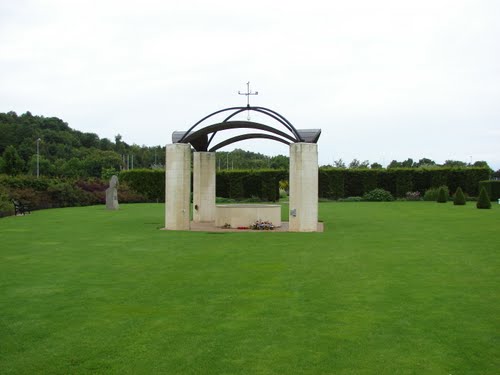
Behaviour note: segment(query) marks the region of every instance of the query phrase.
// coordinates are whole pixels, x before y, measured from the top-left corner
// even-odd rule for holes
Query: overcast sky
[[[170,143],[172,131],[186,129],[206,115],[219,109],[246,104],[246,99],[236,93],[245,90],[247,80],[260,95],[251,98],[251,104],[270,108],[285,116],[297,128],[322,128],[322,134],[318,143],[320,164],[327,164],[340,158],[348,162],[354,158],[387,164],[392,160],[430,158],[439,162],[449,159],[466,161],[486,160],[494,169],[500,169],[500,0],[448,0],[270,1],[243,1],[144,0],[140,1],[0,0],[0,112],[15,111],[62,118],[70,127],[114,140],[115,134],[121,134],[127,143],[151,146]],[[285,145],[267,140],[244,141],[224,149],[240,148],[272,155],[289,153]]]

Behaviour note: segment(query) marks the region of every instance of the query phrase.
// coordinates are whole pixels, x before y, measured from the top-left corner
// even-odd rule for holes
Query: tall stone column
[[[193,152],[193,222],[210,222],[215,221],[216,182],[216,159],[215,152]]]
[[[175,143],[166,146],[166,179],[165,188],[166,192],[165,199],[166,203],[165,216],[165,225],[166,229],[175,230],[190,230],[190,184],[191,150],[189,144]]]
[[[318,153],[317,144],[309,143],[295,143],[290,145],[290,149],[289,198],[289,206],[290,210],[289,219],[289,231],[302,232],[316,232],[318,223]]]

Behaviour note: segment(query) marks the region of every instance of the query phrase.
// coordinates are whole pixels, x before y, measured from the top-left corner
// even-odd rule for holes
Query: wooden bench
[[[27,213],[31,214],[31,210],[28,205],[18,200],[12,199],[12,202],[14,206],[15,216],[21,215],[25,215]]]

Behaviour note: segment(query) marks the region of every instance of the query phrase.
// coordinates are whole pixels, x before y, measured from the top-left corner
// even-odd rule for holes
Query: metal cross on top
[[[250,107],[249,101],[250,95],[258,95],[258,91],[254,92],[251,92],[250,87],[250,82],[247,82],[247,92],[245,93],[243,93],[239,91],[238,92],[239,95],[243,95],[247,96],[247,107]],[[247,116],[247,120],[250,120],[250,116],[248,112]]]

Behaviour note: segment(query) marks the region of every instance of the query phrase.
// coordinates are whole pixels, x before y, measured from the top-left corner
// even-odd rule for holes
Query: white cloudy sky
[[[282,114],[298,128],[322,128],[319,144],[320,165],[341,158],[347,162],[354,158],[387,164],[393,159],[429,157],[439,162],[449,159],[466,161],[485,160],[496,170],[500,165],[500,0],[397,0],[309,1],[163,0],[121,1],[91,0],[0,0],[0,112],[13,111],[60,117],[73,128],[113,139],[117,133],[127,142],[150,146],[170,143],[172,131],[185,129],[205,115],[222,108],[247,104],[245,98],[236,94],[238,90],[244,91],[248,80],[259,95],[252,98],[251,104],[270,108]],[[289,153],[285,145],[269,141],[247,141],[233,146],[273,155]]]

